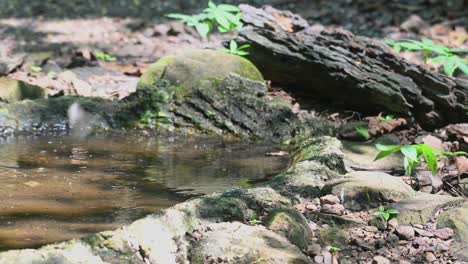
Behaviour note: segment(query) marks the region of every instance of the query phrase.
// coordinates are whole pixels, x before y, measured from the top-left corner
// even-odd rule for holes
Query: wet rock
[[[343,214],[345,210],[344,206],[340,204],[332,204],[334,205],[327,204],[323,204],[325,205],[322,205],[320,212],[325,213],[337,215],[343,215]]]
[[[410,226],[404,225],[400,225],[396,227],[395,232],[399,237],[406,240],[410,240],[414,238],[415,237],[415,233],[414,229]]]
[[[254,263],[260,260],[264,263],[313,263],[308,258],[285,238],[261,226],[249,226],[234,222],[236,223],[222,223],[209,225],[209,229],[199,241],[195,242],[191,251],[190,262],[195,264],[200,263],[222,262],[225,263]]]
[[[340,196],[343,194],[345,208],[353,210],[359,210],[363,207],[374,207],[379,205],[380,203],[388,201],[398,201],[412,197],[415,195],[414,190],[399,178],[385,173],[377,172],[357,171],[346,174],[343,178],[336,180],[328,181],[323,188],[322,191],[325,195],[331,193]]]
[[[40,87],[33,85],[29,84],[25,82],[9,78],[10,77],[4,77],[0,79],[0,102],[12,103],[20,101],[27,99],[35,99],[44,98],[46,93],[44,89]]]
[[[294,154],[294,162],[297,162],[309,160],[313,160],[323,164],[327,166],[331,170],[335,171],[339,173],[345,173],[346,171],[344,161],[344,155],[341,142],[334,137],[326,136],[319,137],[308,137],[299,141],[295,143],[297,149]]]
[[[405,200],[390,205],[391,209],[392,208],[398,209],[399,213],[396,217],[400,224],[426,224],[430,219],[434,217],[435,213],[441,209],[447,207],[454,206],[463,202],[463,199],[459,197],[454,197],[446,195],[439,195],[422,193],[418,193],[418,195]]]
[[[305,249],[312,235],[312,232],[306,220],[303,215],[295,210],[281,209],[276,209],[271,211],[265,221],[265,226],[271,230],[285,237],[287,237],[290,242],[300,248]]]
[[[11,104],[0,103],[0,134],[5,135],[16,133],[43,133],[49,131],[64,131],[68,129],[68,121],[67,111],[72,104],[77,103],[87,112],[92,114],[89,125],[94,130],[105,130],[111,127],[118,126],[112,116],[119,110],[119,106],[114,102],[98,98],[91,98],[71,97],[66,96],[57,98],[26,100]]]
[[[335,195],[325,195],[327,196],[320,197],[320,204],[323,205],[327,204],[328,205],[333,205],[338,204],[340,203],[340,199]]]
[[[310,161],[302,161],[295,164],[290,167],[284,172],[276,176],[267,183],[267,185],[281,193],[283,195],[290,197],[300,196],[305,198],[310,197],[314,198],[319,196],[320,198],[321,190],[326,180],[340,178],[341,176],[324,165],[323,165],[316,161]]]

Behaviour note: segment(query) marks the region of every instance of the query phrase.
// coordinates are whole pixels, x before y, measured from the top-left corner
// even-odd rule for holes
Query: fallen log
[[[292,92],[296,92],[319,101],[342,106],[349,110],[355,110],[370,114],[384,112],[410,118],[426,129],[439,128],[451,123],[462,123],[468,121],[467,109],[468,103],[468,82],[462,79],[452,78],[406,61],[394,54],[390,47],[380,41],[366,37],[354,35],[350,32],[340,28],[317,26],[310,26],[304,19],[290,12],[277,10],[271,7],[255,8],[248,5],[241,5],[245,27],[240,32],[236,42],[242,44],[247,43],[251,45],[249,59],[259,68],[266,78]]]

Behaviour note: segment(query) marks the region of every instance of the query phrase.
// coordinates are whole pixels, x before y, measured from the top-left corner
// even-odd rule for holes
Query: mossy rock
[[[347,247],[351,239],[351,238],[348,232],[341,227],[333,226],[328,226],[330,227],[326,227],[319,229],[319,241],[324,244],[327,245],[338,247],[342,249]]]
[[[256,81],[263,81],[263,77],[257,68],[248,60],[239,56],[228,54],[220,51],[208,50],[185,50],[173,55],[169,55],[162,58],[148,68],[142,76],[138,85],[138,89],[142,89],[153,86],[158,80],[163,79],[169,81],[171,85],[176,86],[180,96],[188,93],[193,88],[198,86],[205,81],[210,81],[219,82],[226,78],[233,73],[239,75],[240,77]]]
[[[302,249],[306,247],[312,236],[312,232],[305,218],[302,214],[295,210],[291,209],[276,209],[271,211],[265,221],[265,225],[271,230],[285,237],[287,237],[290,242],[295,245]]]
[[[0,78],[0,101],[8,103],[12,103],[20,101],[27,99],[35,99],[44,98],[46,93],[44,89],[38,86],[32,85],[22,81],[13,79],[8,77],[3,77],[5,78]]]
[[[442,228],[447,227],[454,229],[455,233],[455,237],[459,244],[454,245],[454,250],[458,251],[457,256],[461,259],[459,260],[468,261],[468,249],[466,246],[466,241],[468,241],[468,202],[466,202],[460,207],[451,209],[443,213],[439,216],[437,220],[437,224],[438,228]]]

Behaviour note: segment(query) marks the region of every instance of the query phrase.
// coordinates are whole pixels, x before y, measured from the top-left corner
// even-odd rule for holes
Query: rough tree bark
[[[311,26],[299,16],[286,11],[280,11],[270,7],[256,8],[246,5],[241,5],[244,22],[247,26],[238,34],[237,42],[251,44],[249,59],[259,68],[267,79],[293,92],[302,92],[315,99],[342,105],[348,109],[371,113],[385,112],[413,118],[425,128],[437,128],[448,124],[468,121],[468,81],[449,77],[408,62],[394,54],[390,48],[380,41],[365,37],[357,36],[344,29],[319,26]]]

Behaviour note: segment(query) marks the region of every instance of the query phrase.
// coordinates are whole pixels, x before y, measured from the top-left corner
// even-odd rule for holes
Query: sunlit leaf
[[[415,146],[411,145],[405,145],[401,147],[401,151],[403,155],[413,161],[418,162],[417,157],[417,150]]]

